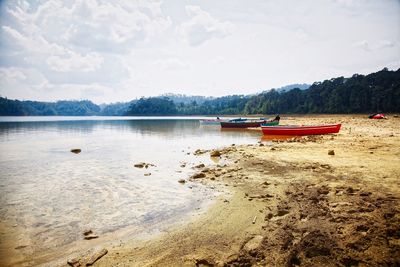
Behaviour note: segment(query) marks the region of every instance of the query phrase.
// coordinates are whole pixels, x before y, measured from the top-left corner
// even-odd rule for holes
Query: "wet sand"
[[[208,212],[162,234],[158,238],[144,242],[131,241],[120,247],[110,248],[108,255],[96,262],[99,266],[272,266],[398,266],[400,262],[400,119],[390,116],[388,120],[370,120],[361,115],[328,116],[283,117],[281,124],[296,124],[343,123],[340,134],[301,138],[296,140],[264,141],[260,144],[232,146],[222,150],[222,157],[231,161],[228,166],[212,166],[205,170],[206,176],[196,181],[228,190],[230,194],[222,195]],[[328,155],[328,150],[334,150],[335,155]]]
[[[105,247],[109,252],[93,264],[97,266],[396,266],[400,264],[400,118],[391,116],[386,120],[370,120],[364,115],[321,115],[293,117],[282,116],[281,124],[311,124],[342,123],[342,128],[339,134],[280,140],[263,139],[260,143],[237,146],[233,145],[219,150],[224,163],[194,169],[195,173],[202,172],[204,177],[190,179],[199,182],[223,192],[206,212],[201,212],[148,240],[131,239],[122,244]],[[329,155],[328,150],[333,150],[335,155]]]

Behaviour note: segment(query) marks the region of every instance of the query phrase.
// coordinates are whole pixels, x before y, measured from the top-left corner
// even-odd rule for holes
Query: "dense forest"
[[[305,113],[351,113],[400,112],[400,69],[396,71],[390,71],[386,69],[365,76],[356,74],[349,78],[340,77],[314,83],[307,89],[308,85],[300,85],[296,88],[289,87],[282,89],[274,89],[254,95],[234,95],[215,98],[209,97],[177,95],[165,95],[158,97],[143,98],[125,103],[120,103],[97,105],[88,100],[80,101],[59,101],[54,103],[46,102],[11,100],[0,97],[0,115],[73,115],[77,116],[100,115],[110,116],[123,115],[189,115],[246,114]]]

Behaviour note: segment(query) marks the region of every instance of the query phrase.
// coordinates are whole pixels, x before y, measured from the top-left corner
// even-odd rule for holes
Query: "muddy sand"
[[[228,164],[205,166],[202,172],[206,175],[196,175],[191,178],[223,192],[208,211],[147,241],[132,240],[119,246],[108,247],[108,254],[95,262],[95,266],[400,266],[400,118],[392,116],[387,120],[370,120],[360,115],[283,117],[280,124],[307,124],[342,123],[340,134],[307,137],[284,140],[263,140],[259,143],[218,149],[222,158],[227,160]]]

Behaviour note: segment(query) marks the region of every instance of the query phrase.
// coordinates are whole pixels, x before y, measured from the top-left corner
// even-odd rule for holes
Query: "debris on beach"
[[[70,152],[77,154],[79,154],[81,151],[81,149],[77,148],[73,149],[71,149]]]
[[[335,155],[335,154],[334,150],[329,150],[328,153],[328,155]]]

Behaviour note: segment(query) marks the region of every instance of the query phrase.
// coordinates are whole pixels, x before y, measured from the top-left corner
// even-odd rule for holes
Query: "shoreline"
[[[343,123],[339,134],[278,139],[262,138],[262,132],[257,143],[218,148],[222,158],[211,158],[210,165],[196,168],[192,161],[187,164],[195,173],[203,173],[202,177],[186,179],[184,185],[201,184],[214,191],[212,200],[205,197],[210,204],[206,208],[196,209],[180,219],[174,218],[146,227],[146,233],[124,234],[124,230],[107,234],[88,243],[77,252],[57,251],[58,258],[49,262],[44,254],[42,266],[69,266],[66,261],[75,258],[83,259],[78,266],[85,266],[85,259],[105,248],[108,252],[95,262],[95,266],[306,266],[314,265],[333,266],[384,266],[400,264],[400,197],[400,118],[391,116],[389,120],[370,120],[360,115],[330,115],[284,116],[281,120],[283,124],[315,124]],[[209,157],[213,150],[190,152],[201,157]],[[334,155],[328,155],[328,150],[334,150]]]
[[[182,226],[172,228],[155,239],[141,243],[131,240],[121,247],[110,249],[108,255],[96,262],[96,266],[222,266],[227,265],[306,266],[311,264],[352,266],[357,264],[374,266],[399,264],[400,252],[400,183],[397,179],[400,175],[400,139],[399,118],[393,118],[383,121],[373,121],[360,116],[349,115],[295,118],[298,123],[327,123],[342,121],[343,127],[338,135],[313,136],[294,139],[262,142],[262,144],[233,146],[221,150],[222,156],[232,162],[226,167],[209,167],[205,178],[195,179],[203,183],[226,188],[233,194],[228,198],[222,195],[206,213]],[[328,155],[328,150],[334,150],[336,155]]]

